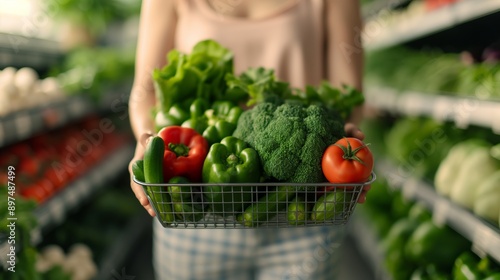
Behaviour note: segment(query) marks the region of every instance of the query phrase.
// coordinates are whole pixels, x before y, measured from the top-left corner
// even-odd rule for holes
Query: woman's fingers
[[[358,203],[362,204],[362,203],[366,202],[366,197],[369,190],[371,189],[371,185],[367,185],[365,186],[364,186],[358,199]]]
[[[156,216],[155,215],[155,213],[147,198],[147,197],[143,189],[143,187],[131,180],[131,188],[139,202],[152,217]]]
[[[346,135],[349,137],[353,137],[358,139],[360,140],[364,140],[365,136],[364,134],[355,124],[351,123],[346,123],[344,127]],[[362,191],[359,197],[357,202],[361,204],[365,202],[367,193],[370,190],[371,186],[367,185],[368,186],[364,186]]]
[[[154,135],[151,133],[145,133],[141,135],[139,139],[139,143],[144,147],[146,147],[146,145],[149,141]]]
[[[135,154],[129,165],[129,171],[131,178],[131,188],[139,202],[152,217],[154,217],[155,213],[152,207],[149,202],[142,186],[134,182],[133,179],[132,164],[138,159],[142,159],[144,154],[144,149],[148,140],[151,138],[152,134],[145,133],[141,136],[137,145]]]
[[[344,127],[345,132],[348,137],[354,137],[360,140],[363,140],[365,137],[364,133],[354,124],[352,123],[346,123]]]

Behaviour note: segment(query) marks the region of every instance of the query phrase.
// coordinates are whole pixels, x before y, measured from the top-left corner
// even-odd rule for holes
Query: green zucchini
[[[144,174],[145,182],[154,184],[163,183],[163,157],[165,149],[165,145],[163,139],[157,136],[155,136],[147,143],[144,156]],[[174,222],[174,215],[172,209],[170,195],[166,192],[162,191],[160,187],[147,186],[146,190],[159,214],[161,221],[169,223]]]
[[[300,196],[296,196],[294,200],[289,204],[288,203],[287,212],[287,219],[290,225],[302,225],[306,223],[308,215],[307,210],[308,212],[308,206],[305,200]]]
[[[192,203],[186,203],[174,202],[173,206],[174,208],[176,217],[183,221],[196,222],[200,220],[204,217],[204,212],[202,207],[200,204]]]
[[[176,176],[170,179],[168,188],[173,204],[175,215],[180,221],[196,222],[200,220],[204,217],[204,211],[203,206],[201,202],[193,202],[193,187],[189,184],[189,180],[183,177]]]
[[[244,213],[238,215],[237,220],[244,225],[248,227],[257,226],[261,223],[269,220],[275,216],[280,211],[284,209],[289,201],[295,197],[296,193],[296,187],[292,186],[279,186],[276,190],[271,192],[259,199],[256,203],[252,204],[246,208]]]
[[[324,222],[332,219],[339,214],[343,213],[346,208],[351,201],[353,194],[350,192],[344,192],[340,189],[336,189],[336,190],[328,193],[320,197],[316,203],[315,203],[311,212],[311,220],[317,222]]]
[[[168,190],[172,199],[173,202],[191,202],[192,188],[189,184],[190,182],[186,178],[178,176],[174,177],[169,180],[169,184],[176,184],[174,185],[170,185],[168,186]]]
[[[136,179],[142,182],[145,182],[144,171],[144,161],[142,160],[136,160],[132,165],[132,172]]]

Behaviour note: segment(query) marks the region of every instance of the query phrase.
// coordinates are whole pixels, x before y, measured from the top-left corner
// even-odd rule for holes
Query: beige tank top
[[[325,79],[325,62],[323,16],[323,0],[298,0],[276,14],[260,19],[250,19],[227,16],[216,12],[206,0],[178,0],[178,18],[175,41],[175,47],[183,52],[189,53],[193,46],[198,42],[205,39],[214,39],[233,52],[235,72],[240,73],[250,67],[262,67],[275,69],[276,76],[281,80],[289,82],[292,86],[302,88],[306,85],[318,85],[321,80]]]

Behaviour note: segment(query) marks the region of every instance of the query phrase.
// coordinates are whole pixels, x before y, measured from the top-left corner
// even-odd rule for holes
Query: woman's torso
[[[278,78],[291,83],[295,87],[303,87],[308,84],[317,85],[324,77],[325,69],[323,14],[323,0],[279,0],[265,1],[277,3],[275,9],[268,12],[264,10],[265,6],[256,7],[249,9],[237,5],[245,5],[244,0],[214,0],[210,3],[206,0],[178,0],[178,18],[175,41],[175,47],[184,52],[188,53],[197,42],[206,39],[214,39],[233,52],[235,72],[240,73],[250,67],[262,67],[274,69]]]

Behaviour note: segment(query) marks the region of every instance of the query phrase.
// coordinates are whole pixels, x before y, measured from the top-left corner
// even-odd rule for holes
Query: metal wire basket
[[[205,183],[173,184],[168,183],[156,184],[147,184],[138,180],[134,177],[134,181],[143,187],[160,223],[165,227],[182,228],[245,228],[268,227],[297,227],[346,224],[354,210],[363,187],[374,182],[377,176],[373,172],[368,182],[349,184],[317,183],[223,183],[211,184]]]

